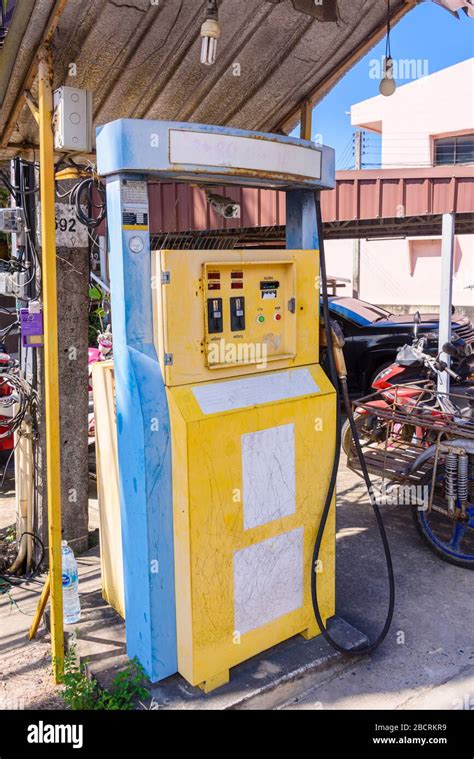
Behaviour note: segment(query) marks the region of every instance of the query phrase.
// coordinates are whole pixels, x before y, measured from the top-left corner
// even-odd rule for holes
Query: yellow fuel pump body
[[[167,251],[153,253],[155,343],[167,390],[172,438],[173,506],[178,659],[178,670],[189,682],[208,691],[228,681],[231,667],[278,643],[299,633],[309,638],[318,634],[311,602],[311,562],[314,543],[329,482],[335,439],[335,392],[319,364],[319,252],[309,250]],[[319,597],[325,620],[335,614],[334,511],[328,523],[320,559]]]
[[[310,638],[319,633],[311,603],[312,553],[330,478],[335,441],[335,391],[319,364],[319,253],[313,250],[167,251],[152,252],[152,278],[155,344],[166,386],[171,428],[174,545],[178,671],[191,683],[208,692],[228,681],[231,667],[297,634]],[[97,436],[101,443],[98,472],[102,529],[103,595],[123,615],[123,578],[110,570],[116,555],[122,556],[116,492],[110,485],[110,471],[116,471],[115,422],[110,412],[113,383],[104,377],[111,369],[109,362],[94,366],[94,389],[100,402],[96,409]],[[335,614],[335,517],[333,505],[320,554],[318,592],[324,621]]]

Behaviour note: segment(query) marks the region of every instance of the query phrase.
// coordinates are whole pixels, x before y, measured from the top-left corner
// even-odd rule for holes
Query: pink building
[[[385,169],[429,168],[439,166],[472,165],[474,174],[474,57],[433,74],[399,87],[392,97],[378,96],[356,104],[351,108],[351,121],[354,126],[364,130],[368,153],[372,152],[378,139],[381,143],[381,167]],[[439,305],[441,237],[401,237],[394,239],[361,239],[360,244],[360,274],[359,297],[380,304],[395,312],[413,311],[417,309],[436,311]],[[453,292],[453,302],[458,309],[474,317],[474,235],[459,234],[456,239]],[[358,244],[351,240],[327,242],[330,273],[351,280],[345,291],[352,292],[354,260],[358,255]]]

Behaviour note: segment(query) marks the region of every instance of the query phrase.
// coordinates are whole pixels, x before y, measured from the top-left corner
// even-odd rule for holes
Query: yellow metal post
[[[40,137],[40,179],[42,258],[42,282],[44,329],[46,438],[49,555],[50,579],[52,658],[54,678],[57,682],[63,670],[64,650],[61,555],[61,499],[60,476],[60,433],[58,359],[58,329],[56,273],[55,200],[53,135],[52,126],[53,95],[52,90],[52,65],[50,51],[43,46],[38,54],[39,119]]]
[[[50,576],[48,575],[43,588],[37,608],[30,627],[28,637],[30,641],[35,638],[50,595]]]

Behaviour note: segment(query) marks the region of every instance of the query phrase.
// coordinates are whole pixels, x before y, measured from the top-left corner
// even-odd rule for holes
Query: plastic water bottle
[[[63,599],[63,616],[64,624],[71,624],[79,621],[81,616],[81,611],[79,594],[78,589],[79,582],[78,577],[77,563],[72,550],[68,545],[67,541],[62,540],[62,577]]]

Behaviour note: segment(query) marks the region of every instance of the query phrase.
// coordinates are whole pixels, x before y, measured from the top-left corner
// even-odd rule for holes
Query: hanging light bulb
[[[390,39],[391,31],[390,8],[390,0],[387,0],[387,28],[386,51],[383,66],[383,77],[379,87],[380,94],[387,96],[393,95],[396,90],[396,83],[393,76],[394,62],[391,56],[391,50]]]
[[[205,65],[210,66],[214,64],[216,59],[217,43],[221,33],[220,26],[218,20],[218,11],[217,0],[208,0],[206,12],[206,19],[201,28],[202,45],[201,50],[201,63]]]
[[[389,96],[393,95],[396,90],[396,83],[393,77],[393,67],[394,63],[392,57],[386,57],[383,64],[384,68],[384,75],[379,88],[380,94],[385,96]]]

